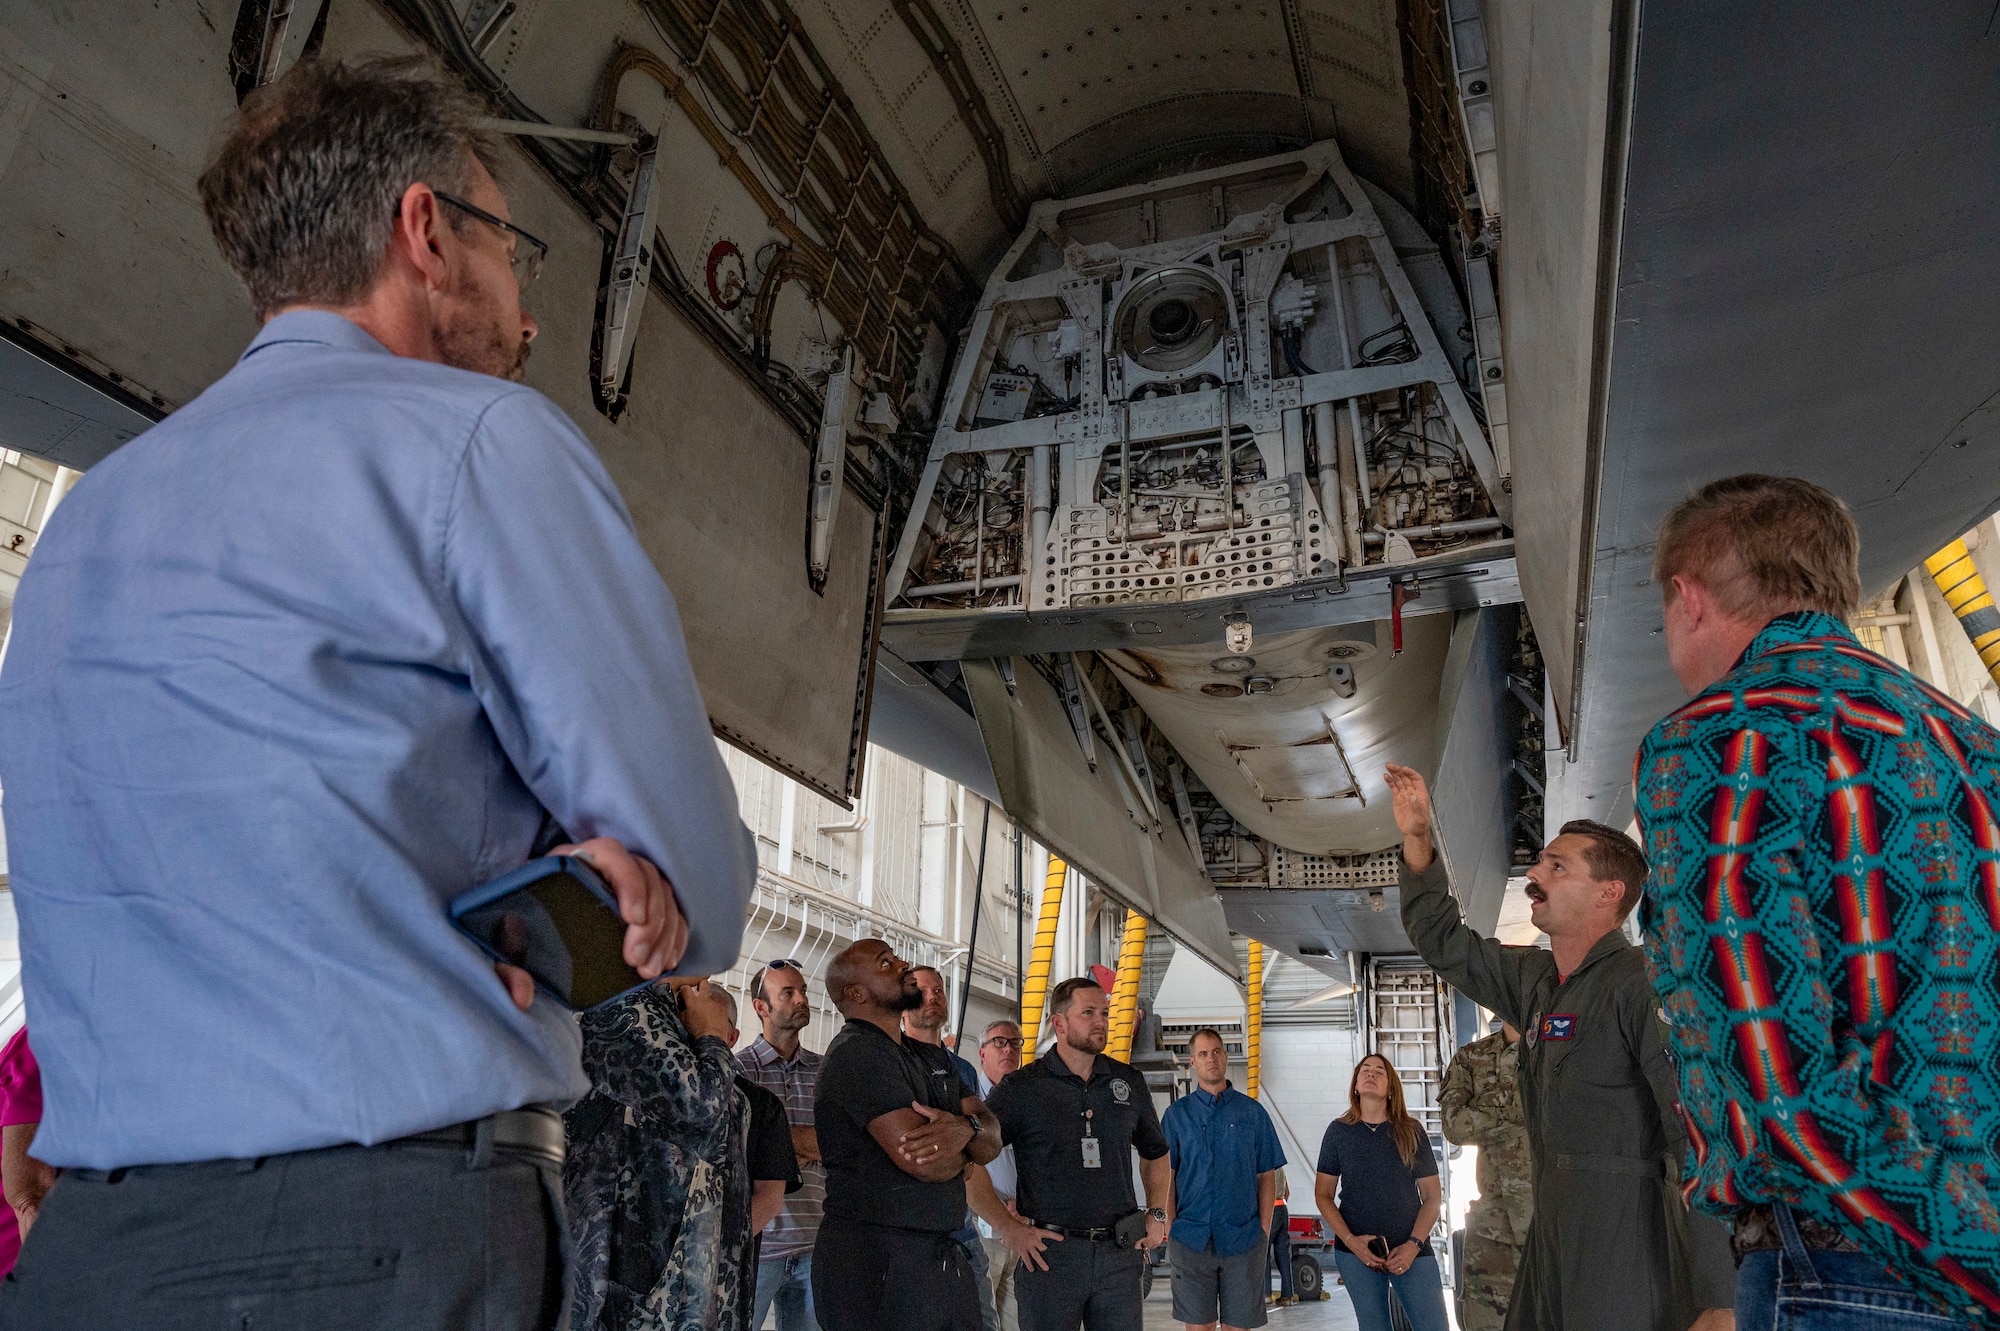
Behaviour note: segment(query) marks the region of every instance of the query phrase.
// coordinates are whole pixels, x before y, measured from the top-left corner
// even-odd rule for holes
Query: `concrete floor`
[[[1328,1287],[1329,1298],[1315,1303],[1269,1308],[1267,1331],[1354,1331],[1357,1326],[1351,1303],[1342,1288],[1336,1285]],[[1145,1305],[1144,1326],[1147,1331],[1175,1331],[1183,1325],[1173,1319],[1170,1283],[1159,1282]]]
[[[1343,1287],[1330,1281],[1326,1289],[1329,1298],[1316,1302],[1267,1309],[1266,1331],[1356,1331],[1357,1325],[1352,1305]],[[1183,1324],[1173,1319],[1170,1282],[1159,1281],[1144,1306],[1144,1331],[1177,1331]],[[1450,1289],[1446,1290],[1447,1313],[1453,1327],[1458,1326]]]

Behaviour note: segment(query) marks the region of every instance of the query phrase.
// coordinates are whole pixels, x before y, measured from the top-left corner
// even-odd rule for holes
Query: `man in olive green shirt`
[[[1430,797],[1417,771],[1391,764],[1387,772],[1404,849],[1399,872],[1402,924],[1418,951],[1441,977],[1524,1033],[1518,1077],[1534,1170],[1534,1212],[1506,1322],[1507,1331],[1715,1331],[1733,1326],[1734,1266],[1720,1222],[1688,1213],[1676,1188],[1685,1140],[1666,1031],[1641,953],[1619,928],[1638,900],[1647,869],[1638,848],[1617,830],[1588,821],[1567,823],[1529,872],[1530,917],[1551,938],[1551,949],[1505,946],[1465,926],[1432,843]]]

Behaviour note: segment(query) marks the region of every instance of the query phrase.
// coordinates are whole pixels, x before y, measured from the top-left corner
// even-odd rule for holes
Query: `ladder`
[[[1368,962],[1368,1043],[1372,1051],[1385,1057],[1401,1079],[1407,1111],[1420,1123],[1428,1136],[1439,1167],[1440,1184],[1444,1194],[1437,1233],[1443,1236],[1445,1219],[1450,1213],[1449,1147],[1443,1138],[1440,1098],[1444,1073],[1453,1049],[1451,990],[1430,968],[1413,956],[1375,956]]]

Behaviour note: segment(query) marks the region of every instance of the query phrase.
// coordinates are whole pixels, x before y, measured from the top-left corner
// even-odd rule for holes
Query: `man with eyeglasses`
[[[786,958],[770,961],[751,981],[752,1004],[763,1033],[736,1057],[745,1077],[778,1096],[785,1104],[802,1182],[801,1187],[787,1195],[782,1209],[763,1234],[751,1327],[762,1329],[768,1311],[775,1307],[777,1331],[818,1331],[811,1286],[812,1254],[823,1212],[827,1181],[814,1122],[814,1102],[822,1055],[802,1046],[801,1033],[813,1019],[806,978],[797,960]]]
[[[1018,1331],[1019,1321],[1015,1273],[1019,1258],[997,1235],[990,1223],[981,1218],[979,1228],[986,1257],[994,1307],[1000,1331]],[[982,1101],[990,1096],[995,1086],[1020,1067],[1023,1042],[1017,1023],[1006,1018],[987,1023],[979,1047],[978,1090]],[[1000,1204],[1012,1208],[1018,1188],[1013,1146],[1007,1144],[987,1165],[974,1167],[968,1175],[968,1194],[989,1187]]]
[[[692,672],[675,606],[591,444],[549,399],[519,383],[537,324],[520,304],[543,247],[516,226],[495,176],[511,155],[475,123],[489,110],[423,60],[305,63],[247,99],[198,185],[212,233],[262,325],[239,362],[189,404],[97,466],[70,494],[19,589],[0,717],[11,875],[47,1109],[35,1154],[64,1170],[0,1299],[0,1327],[532,1328],[552,1326],[563,1310],[562,1119],[553,1111],[588,1092],[577,1020],[513,968],[496,969],[447,918],[449,901],[566,839],[603,874],[624,921],[623,958],[644,977],[724,970],[735,962],[757,861]]]
[[[949,1014],[949,1000],[944,979],[940,971],[928,964],[911,967],[910,973],[923,997],[919,1006],[902,1013],[901,1023],[905,1038],[927,1044],[945,1053],[967,1088],[975,1087],[979,1073],[971,1063],[944,1044],[943,1029]],[[987,1253],[983,1246],[977,1216],[968,1208],[963,1226],[954,1236],[964,1251],[978,1283],[982,1331],[998,1331],[997,1316],[990,1296],[991,1282]]]

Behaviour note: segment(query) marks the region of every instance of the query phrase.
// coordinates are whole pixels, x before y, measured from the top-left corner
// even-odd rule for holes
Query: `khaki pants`
[[[995,1306],[998,1313],[1000,1331],[1019,1331],[1019,1318],[1016,1297],[1016,1276],[1018,1258],[1006,1244],[996,1239],[981,1238],[989,1261],[989,1274]]]

